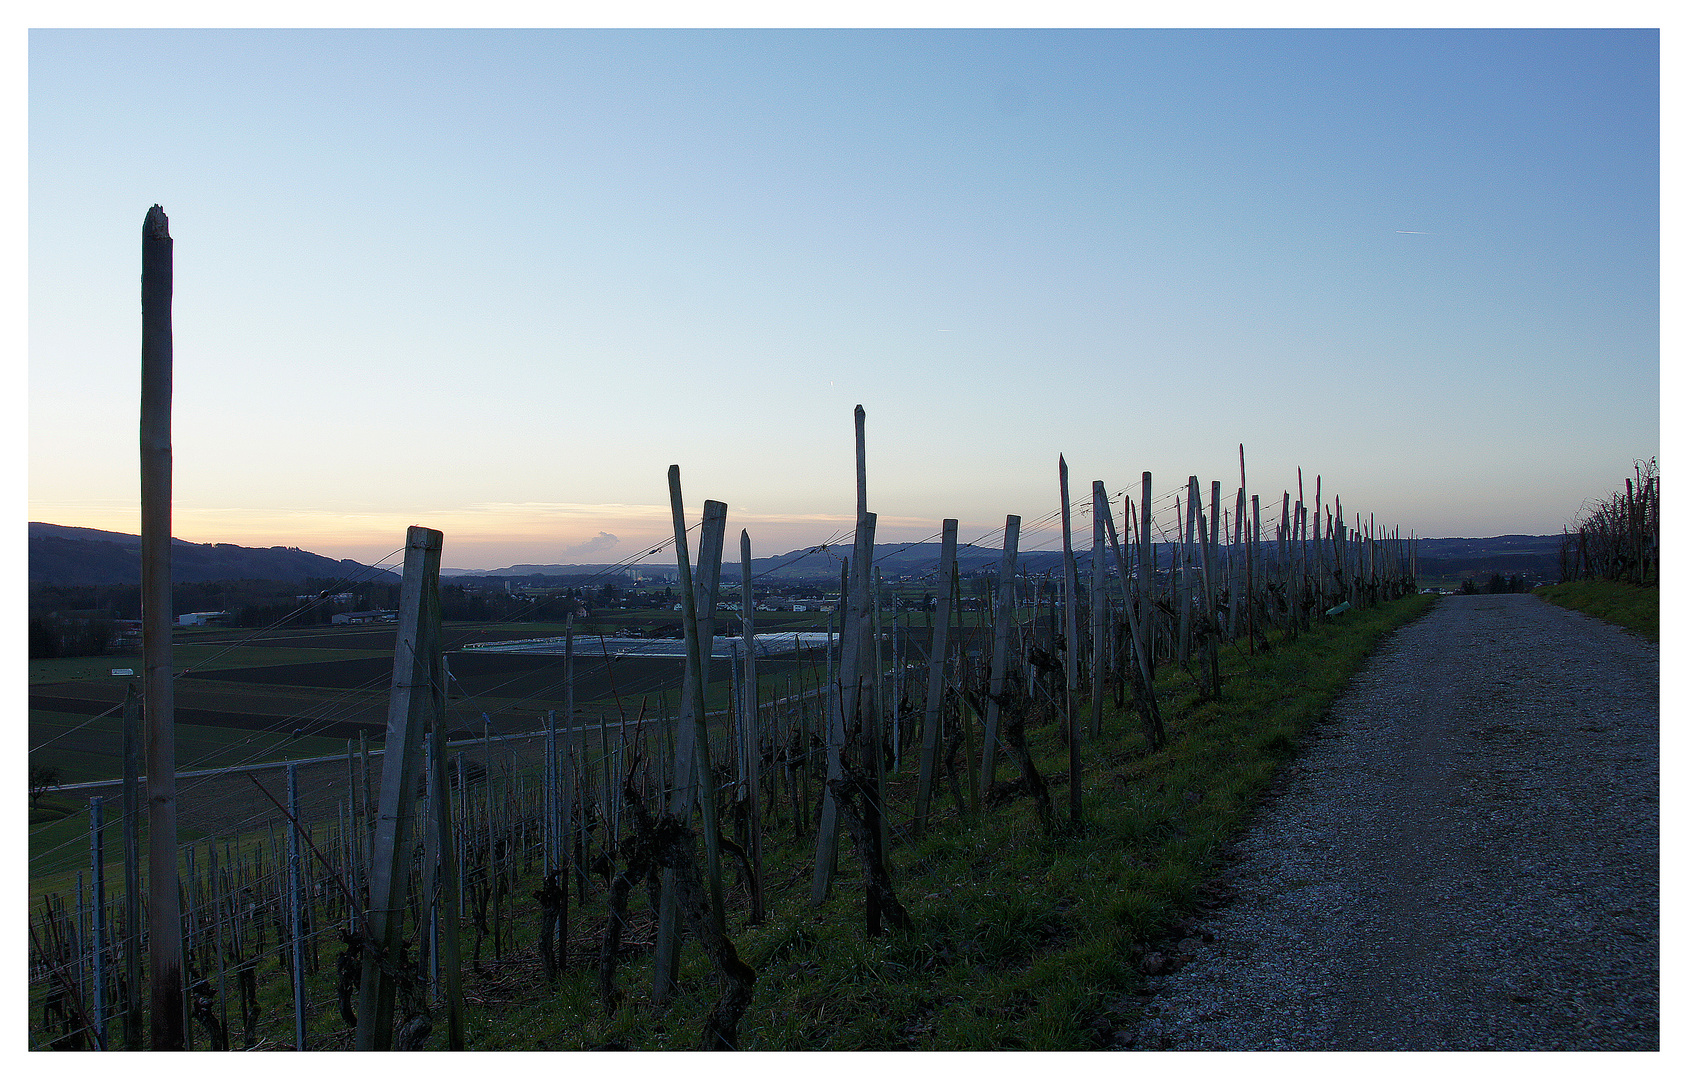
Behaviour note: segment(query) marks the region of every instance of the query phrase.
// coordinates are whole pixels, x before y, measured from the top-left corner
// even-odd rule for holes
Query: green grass
[[[1535,594],[1556,605],[1580,612],[1627,629],[1654,643],[1659,643],[1659,589],[1655,586],[1637,586],[1608,580],[1587,579],[1540,587]]]
[[[893,846],[894,885],[916,928],[872,938],[864,934],[858,868],[849,841],[842,842],[832,899],[817,910],[807,900],[812,840],[769,852],[765,874],[771,914],[761,926],[746,926],[742,892],[736,894],[728,928],[742,957],[759,972],[752,1004],[740,1028],[743,1048],[770,1050],[1094,1048],[1131,1019],[1142,958],[1189,917],[1227,842],[1237,835],[1275,774],[1327,710],[1383,635],[1428,610],[1435,598],[1412,597],[1346,618],[1255,656],[1228,647],[1224,655],[1225,693],[1222,702],[1202,701],[1188,676],[1167,668],[1159,684],[1171,744],[1150,755],[1132,717],[1110,716],[1103,739],[1085,744],[1084,825],[1043,831],[1024,797],[968,821],[959,819],[946,793],[925,839]],[[651,1005],[649,953],[622,962],[617,982],[627,997],[612,1017],[597,1009],[591,971],[576,966],[555,991],[531,981],[518,990],[482,991],[488,1008],[471,1010],[470,1046],[503,1049],[583,1049],[612,1042],[638,1049],[692,1049],[715,995],[713,976],[695,946],[684,949],[680,998],[661,1008]],[[1061,817],[1066,814],[1066,752],[1050,722],[1027,731]],[[892,781],[893,816],[905,820],[913,769]],[[581,917],[602,919],[602,898],[593,897]],[[1012,763],[1002,763],[998,781],[1016,776]],[[570,940],[594,942],[579,923]]]

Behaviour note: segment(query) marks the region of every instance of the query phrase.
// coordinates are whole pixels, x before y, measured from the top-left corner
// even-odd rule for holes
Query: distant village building
[[[397,611],[372,610],[368,611],[338,613],[331,615],[331,625],[354,625],[381,622],[391,622],[396,621]]]
[[[183,614],[176,617],[176,625],[182,627],[192,627],[214,625],[222,625],[230,617],[228,612],[216,611],[218,612],[204,612]]]

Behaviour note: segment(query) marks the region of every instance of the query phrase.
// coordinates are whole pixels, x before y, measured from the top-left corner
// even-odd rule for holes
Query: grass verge
[[[1574,610],[1625,628],[1656,644],[1659,640],[1659,591],[1657,586],[1640,586],[1600,579],[1585,579],[1540,587],[1534,590],[1535,594],[1555,605]]]

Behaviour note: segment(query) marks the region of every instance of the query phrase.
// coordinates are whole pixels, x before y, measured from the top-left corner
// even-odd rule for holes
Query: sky
[[[1322,500],[1422,537],[1557,533],[1660,448],[1659,33],[1651,30],[1398,30],[29,31],[28,40],[28,519],[138,533],[139,230],[149,206],[162,204],[174,235],[174,534],[189,541],[298,546],[337,558],[390,562],[412,523],[442,530],[447,568],[626,560],[672,539],[667,468],[680,465],[688,520],[717,498],[760,557],[850,536],[855,518],[853,407],[866,409],[868,496],[880,543],[935,539],[943,517],[959,518],[962,541],[987,538],[1012,513],[1032,523],[1022,547],[1059,546],[1057,457],[1069,462],[1074,504],[1088,504],[1092,479],[1131,497],[1150,470],[1162,521],[1191,474],[1235,499],[1241,443],[1269,532],[1284,490]]]

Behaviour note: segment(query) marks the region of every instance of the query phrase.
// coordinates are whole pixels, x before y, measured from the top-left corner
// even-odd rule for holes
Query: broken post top
[[[168,218],[160,205],[155,204],[148,211],[143,226],[143,238],[150,240],[170,240]]]

